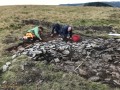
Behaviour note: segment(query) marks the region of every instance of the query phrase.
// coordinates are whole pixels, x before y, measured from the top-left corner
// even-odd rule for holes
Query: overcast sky
[[[52,5],[65,4],[78,3],[92,2],[97,1],[120,1],[120,0],[0,0],[0,5]]]

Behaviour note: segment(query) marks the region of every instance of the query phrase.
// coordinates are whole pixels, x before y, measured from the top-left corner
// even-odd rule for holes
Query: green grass
[[[27,30],[35,26],[33,25],[24,25],[20,22],[23,20],[30,19],[44,20],[50,22],[59,22],[63,24],[68,24],[76,26],[91,26],[95,25],[100,26],[104,26],[108,25],[109,26],[113,26],[114,28],[118,28],[118,32],[120,32],[120,8],[115,8],[109,7],[111,8],[103,7],[81,7],[77,6],[75,7],[69,6],[71,7],[65,6],[35,6],[29,5],[31,6],[27,6],[23,5],[25,6],[1,6],[0,9],[1,14],[0,17],[0,67],[1,67],[8,61],[12,61],[11,57],[13,53],[9,53],[5,52],[5,49],[15,43],[21,42],[19,40],[19,38],[23,36]],[[42,84],[38,84],[36,80],[36,82],[27,83],[22,85],[17,85],[15,90],[42,90],[120,90],[120,89],[115,89],[111,88],[106,85],[100,83],[96,83],[88,81],[82,78],[78,75],[71,73],[66,73],[62,71],[56,71],[54,70],[56,66],[53,64],[47,65],[42,62],[37,62],[37,64],[35,64],[35,68],[38,68],[43,71],[41,74],[45,80]],[[14,83],[18,79],[25,79],[25,81],[27,77],[33,76],[35,75],[34,71],[33,73],[27,72],[31,75],[28,75],[24,72],[21,69],[21,64],[30,60],[25,57],[27,56],[20,56],[22,57],[17,57],[15,62],[13,62],[8,71],[1,74],[0,72],[0,83],[1,83],[5,80],[9,82],[10,83]],[[75,31],[73,32],[89,36],[109,38],[106,32],[98,32],[94,33],[93,31]],[[8,38],[12,38],[13,40],[12,42],[6,43],[10,39]]]
[[[16,89],[17,90],[37,90],[39,88],[41,90],[109,90],[109,87],[106,85],[99,83],[95,83],[90,81],[86,81],[86,80],[82,78],[78,75],[71,73],[66,73],[62,71],[54,71],[55,67],[55,65],[47,64],[49,65],[44,64],[44,62],[38,62],[36,65],[36,67],[42,70],[42,77],[43,81],[40,85],[40,83],[38,83],[38,81],[30,83],[27,83],[23,85],[18,85]],[[27,78],[25,73],[21,77],[20,75],[16,76],[16,75],[13,71],[9,71],[3,74],[3,79],[5,80],[9,80],[9,82],[14,83],[18,78],[21,79],[25,80]],[[31,71],[30,72],[32,73],[32,70],[30,69]],[[34,73],[32,74],[33,76],[34,74]],[[19,72],[20,74],[20,69]],[[14,67],[13,69],[15,69]],[[29,75],[31,75],[30,73]],[[41,80],[40,78],[39,80]]]
[[[118,20],[106,20],[104,19],[100,20],[86,19],[78,19],[80,20],[73,21],[73,25],[77,25],[75,26],[79,25],[83,26],[81,25],[88,26],[94,25],[95,27],[95,25],[98,26],[108,26],[113,25],[114,26],[118,25],[119,27],[120,21]]]

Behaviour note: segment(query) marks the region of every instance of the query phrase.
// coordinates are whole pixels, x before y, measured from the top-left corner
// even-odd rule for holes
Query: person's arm
[[[53,25],[52,28],[51,36],[53,36],[55,28],[55,25]]]
[[[54,34],[55,26],[53,26],[52,31],[51,35],[52,34]]]
[[[39,33],[39,28],[37,26],[34,31],[35,36],[41,40],[42,40]]]
[[[69,33],[70,38],[71,38],[73,34],[72,31],[72,29]]]

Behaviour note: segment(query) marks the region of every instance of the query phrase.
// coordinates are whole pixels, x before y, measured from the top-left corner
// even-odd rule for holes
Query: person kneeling
[[[52,26],[51,38],[52,36],[53,38],[54,34],[56,34],[60,36],[60,32],[61,28],[60,24],[56,23]]]
[[[33,41],[39,40],[40,42],[42,40],[41,35],[43,31],[43,27],[39,26],[36,27],[31,29],[27,31],[28,32],[24,35],[26,36],[23,36],[23,40],[26,41],[30,42]]]
[[[73,35],[72,31],[72,27],[68,25],[66,25],[62,27],[61,31],[61,35],[64,41],[67,41],[72,38],[72,33]]]

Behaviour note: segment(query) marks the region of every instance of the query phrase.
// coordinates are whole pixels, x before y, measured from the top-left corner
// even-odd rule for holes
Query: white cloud
[[[83,3],[88,2],[101,1],[120,1],[118,0],[0,0],[0,5],[26,5],[24,4],[29,5],[52,5],[65,4],[70,3],[68,4],[73,3]]]

